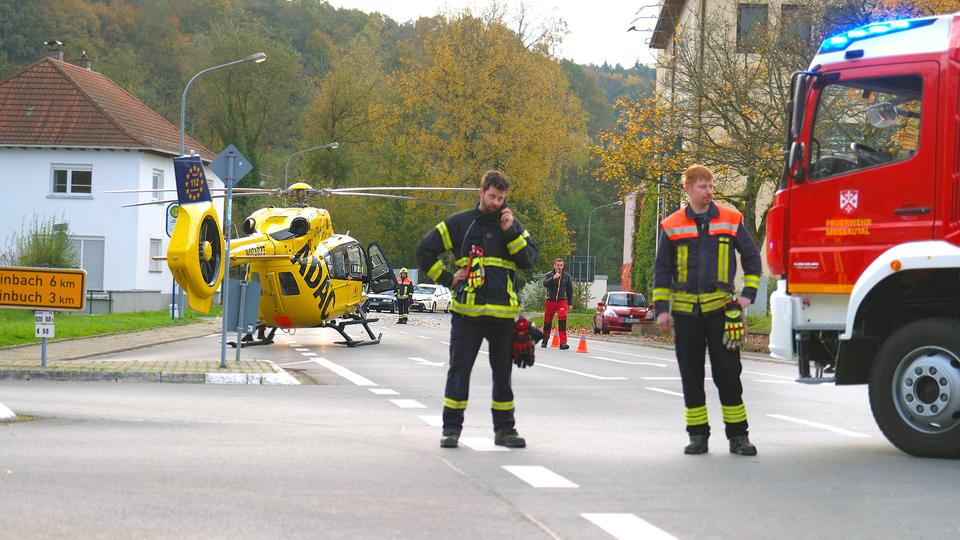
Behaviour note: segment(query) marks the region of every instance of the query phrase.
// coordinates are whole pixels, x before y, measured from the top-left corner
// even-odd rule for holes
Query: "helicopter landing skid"
[[[352,347],[378,344],[381,340],[382,334],[375,336],[368,323],[379,321],[379,319],[371,319],[363,317],[349,320],[342,320],[338,322],[328,322],[320,326],[333,329],[339,333],[346,339],[343,341],[336,341],[335,344],[343,344]],[[361,324],[368,334],[370,338],[369,340],[358,340],[353,338],[345,332],[344,327],[350,325],[356,324]]]
[[[245,334],[241,340],[240,347],[244,348],[252,346],[267,345],[274,343],[273,338],[278,328],[271,326],[269,332],[266,332],[267,327],[263,325],[259,325],[257,332],[257,339],[254,339],[252,333]],[[226,343],[235,349],[237,346],[236,342],[231,341]]]

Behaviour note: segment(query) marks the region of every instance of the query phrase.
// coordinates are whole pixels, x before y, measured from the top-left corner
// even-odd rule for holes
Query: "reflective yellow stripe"
[[[681,245],[677,247],[677,280],[682,283],[687,281],[688,275],[688,245]]]
[[[444,406],[451,409],[462,410],[466,409],[468,401],[466,400],[460,401],[454,400],[448,397],[444,397]]]
[[[703,425],[708,423],[708,415],[706,406],[700,406],[702,407],[689,408],[685,408],[685,414],[686,424],[689,426]]]
[[[734,423],[745,422],[747,419],[745,408],[745,404],[742,403],[735,406],[722,406],[724,423]]]
[[[450,250],[454,247],[450,236],[449,231],[445,222],[440,222],[436,227],[439,232],[441,236],[443,245],[445,250]]]
[[[719,240],[719,248],[717,270],[718,268],[718,281],[721,283],[727,283],[729,279],[730,249],[730,237],[721,237]]]
[[[744,275],[744,288],[750,287],[753,288],[759,288],[760,280],[760,276],[756,275],[751,275],[747,274],[749,275]]]
[[[451,306],[451,311],[465,316],[474,317],[485,316],[499,318],[512,319],[516,317],[519,312],[519,306],[510,306],[491,304],[485,304],[479,305],[468,303],[462,303],[454,299]],[[468,302],[472,301],[472,294],[468,294],[467,297]]]
[[[530,235],[528,231],[524,230],[517,238],[507,244],[507,249],[509,254],[513,255],[517,253],[527,246],[527,242],[526,240]]]
[[[427,272],[427,276],[432,280],[435,281],[441,276],[443,269],[443,265],[441,261],[437,260],[431,267]]]
[[[480,258],[474,258],[474,264],[480,263],[484,266],[499,267],[515,271],[517,270],[517,266],[515,262],[505,259],[497,257],[484,257]],[[465,267],[469,261],[469,257],[462,257],[456,260],[455,264],[461,267]]]
[[[492,410],[503,411],[507,411],[515,409],[514,401],[502,402],[492,401],[491,406]]]
[[[508,274],[507,279],[507,289],[510,300],[510,306],[519,306],[519,302],[514,286],[512,278]]]
[[[731,293],[724,291],[717,291],[699,294],[680,291],[673,291],[671,311],[683,313],[690,313],[694,311],[694,306],[699,305],[701,313],[709,313],[723,308],[732,298]]]
[[[670,301],[670,292],[671,292],[669,288],[655,288],[652,292],[652,302],[663,301]]]

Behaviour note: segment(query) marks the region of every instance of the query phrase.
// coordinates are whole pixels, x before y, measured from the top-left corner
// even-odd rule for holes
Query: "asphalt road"
[[[448,336],[445,314],[414,314],[437,324],[397,326],[384,316],[382,344],[351,349],[332,344],[339,337],[331,330],[301,330],[272,346],[244,349],[244,358],[266,358],[297,372],[304,385],[291,387],[13,381],[0,381],[0,403],[38,419],[0,426],[0,538],[76,537],[499,538],[609,539],[614,538],[957,538],[960,524],[953,513],[960,474],[956,461],[911,458],[892,447],[873,424],[864,387],[805,386],[793,383],[794,367],[759,361],[744,361],[745,400],[758,457],[748,458],[728,454],[715,388],[708,386],[708,408],[714,431],[709,455],[685,457],[681,387],[672,351],[591,340],[587,354],[539,348],[536,367],[514,373],[518,431],[529,441],[526,450],[494,448],[489,410],[490,370],[481,353],[475,371],[460,449],[438,448]],[[219,355],[218,340],[208,337],[129,353],[141,359],[154,356]]]

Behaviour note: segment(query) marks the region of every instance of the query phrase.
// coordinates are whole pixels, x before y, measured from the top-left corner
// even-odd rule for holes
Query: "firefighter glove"
[[[532,325],[529,320],[521,316],[515,323],[514,332],[514,339],[512,351],[512,358],[516,366],[520,368],[525,368],[534,365],[534,342],[531,337],[532,332],[537,332],[540,336],[544,335]]]
[[[730,350],[738,350],[743,342],[745,334],[745,326],[742,306],[736,302],[729,302],[724,309],[724,326],[723,343],[726,348]]]

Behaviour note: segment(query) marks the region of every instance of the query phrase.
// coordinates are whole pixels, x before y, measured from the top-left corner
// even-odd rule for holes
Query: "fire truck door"
[[[790,293],[848,293],[865,267],[882,252],[899,243],[931,239],[933,227],[938,68],[935,62],[916,62],[840,70],[840,77],[814,89],[811,96],[816,105],[812,125],[806,130],[807,168],[804,181],[792,187],[790,195],[788,280]]]

